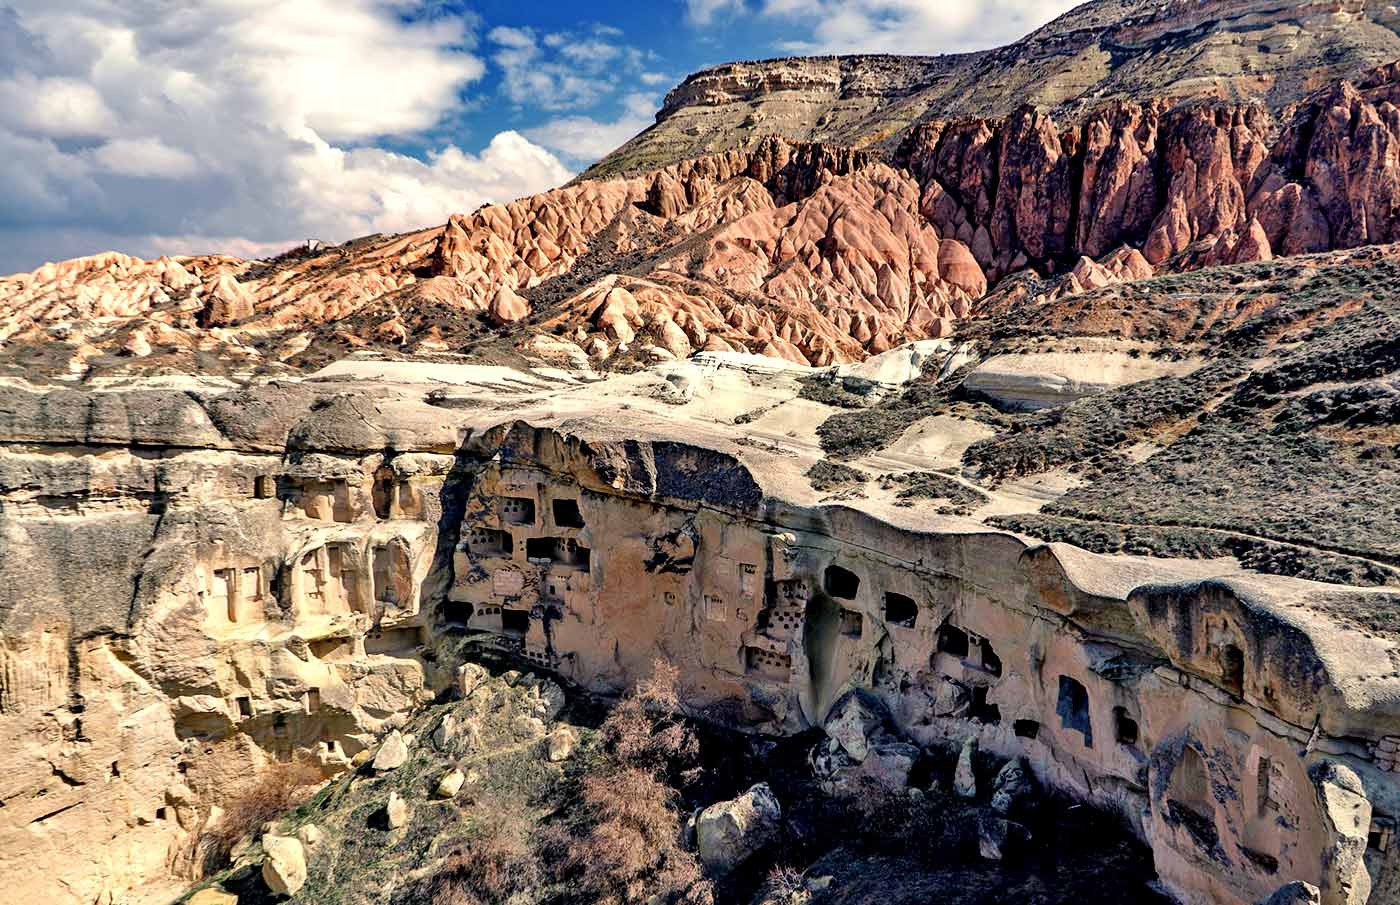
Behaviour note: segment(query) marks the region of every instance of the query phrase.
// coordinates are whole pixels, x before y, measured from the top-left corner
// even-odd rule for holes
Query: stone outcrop
[[[452,353],[458,335],[483,337],[477,354],[523,355],[575,370],[623,367],[735,350],[818,366],[854,362],[908,341],[948,335],[971,314],[1046,301],[1167,273],[1396,240],[1398,67],[1359,70],[1282,106],[1249,96],[1182,101],[1171,95],[1115,100],[1062,111],[1022,105],[995,117],[946,116],[922,120],[885,151],[767,137],[627,178],[595,179],[452,218],[442,227],[394,237],[370,237],[336,248],[296,249],[265,263],[213,256],[140,261],[112,253],[50,265],[0,281],[0,374],[88,380],[182,369],[207,375],[290,375],[359,349],[381,348],[429,357]]]
[[[969,247],[990,281],[1026,267],[1072,273],[1082,288],[1096,288],[1111,278],[1093,265],[1127,245],[1141,253],[1142,261],[1117,264],[1118,277],[1143,278],[1158,270],[1242,262],[1395,240],[1397,172],[1391,149],[1400,141],[1400,122],[1392,115],[1399,92],[1395,67],[1387,66],[1313,95],[1274,116],[1260,103],[1172,106],[1164,101],[1122,102],[1102,108],[1066,128],[1044,111],[1024,107],[1002,120],[930,121],[913,130],[896,154],[922,184],[921,210],[942,236],[956,237]]]
[[[296,838],[268,834],[263,836],[262,843],[264,858],[261,869],[261,877],[268,888],[274,895],[294,896],[305,883],[307,878],[307,867],[302,843]]]
[[[701,859],[707,867],[722,874],[731,872],[776,838],[782,816],[781,805],[766,783],[759,783],[735,799],[714,804],[702,810],[696,819],[696,844]]]
[[[680,418],[642,373],[571,389],[511,390],[512,421],[431,384],[282,384],[207,395],[151,390],[9,392],[0,425],[5,555],[0,565],[0,629],[5,640],[0,726],[13,757],[0,833],[0,867],[39,857],[66,865],[63,877],[22,872],[21,894],[84,902],[175,869],[189,876],[205,813],[238,795],[228,775],[254,776],[292,758],[332,775],[399,747],[406,714],[442,691],[463,697],[463,710],[425,730],[415,744],[469,758],[483,672],[453,659],[464,633],[593,691],[618,692],[665,650],[693,689],[696,710],[720,706],[748,730],[784,734],[824,725],[835,786],[856,771],[899,788],[925,747],[953,742],[1013,762],[977,797],[1005,798],[1009,819],[984,827],[987,857],[1014,857],[1028,781],[1115,812],[1151,847],[1161,881],[1189,902],[1257,903],[1290,875],[1321,889],[1323,903],[1357,902],[1364,869],[1376,890],[1394,889],[1397,851],[1390,840],[1399,713],[1394,708],[1393,641],[1333,617],[1382,593],[1230,572],[1222,565],[1097,556],[1060,545],[1035,545],[972,521],[876,504],[826,506],[799,476],[812,460],[751,445],[748,426]],[[513,676],[518,701],[501,731],[545,762],[564,747],[546,723],[564,704],[553,683]],[[710,380],[753,380],[773,393],[781,372],[733,370]]]
[[[1079,120],[1103,102],[1123,101],[1261,98],[1271,110],[1281,110],[1315,88],[1400,58],[1397,13],[1385,0],[1309,0],[1292,4],[1267,0],[1118,0],[1082,4],[1018,41],[998,49],[940,57],[862,55],[729,62],[692,74],[667,95],[654,125],[593,166],[589,177],[632,172],[658,159],[673,160],[735,147],[762,135],[857,146],[893,147],[925,119],[1000,118],[1027,103]]]

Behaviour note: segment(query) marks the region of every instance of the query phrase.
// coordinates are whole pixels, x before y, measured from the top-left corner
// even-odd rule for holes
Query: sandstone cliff
[[[725,64],[692,75],[668,95],[654,125],[597,164],[586,176],[633,172],[690,156],[741,146],[760,134],[861,147],[894,148],[915,125],[933,119],[1002,117],[1029,103],[1073,122],[1107,101],[1214,99],[1230,103],[1257,100],[1274,113],[1322,86],[1400,58],[1400,20],[1393,5],[1377,0],[1312,0],[1290,4],[1273,0],[1174,0],[1164,3],[1133,0],[1084,3],[1016,43],[994,50],[944,57],[857,56],[783,59]]]

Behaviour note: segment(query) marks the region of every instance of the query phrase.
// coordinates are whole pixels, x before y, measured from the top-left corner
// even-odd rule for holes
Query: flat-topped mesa
[[[1387,0],[1319,0],[1295,4],[1268,0],[1185,0],[1165,4],[1143,0],[1085,3],[1017,42],[992,50],[938,57],[857,56],[790,58],[726,64],[694,73],[669,94],[655,124],[589,169],[590,176],[633,172],[691,156],[742,145],[763,133],[891,151],[919,124],[934,119],[1005,117],[1024,103],[1042,107],[1067,124],[1075,124],[1107,101],[1167,100],[1173,105],[1206,98],[1241,103],[1257,101],[1275,114],[1318,88],[1400,58],[1400,14]]]
[[[6,870],[21,894],[75,904],[161,877],[169,864],[186,873],[212,807],[237,793],[227,776],[254,776],[292,758],[333,776],[452,680],[464,632],[593,690],[614,694],[645,674],[659,653],[673,660],[694,710],[748,731],[785,734],[823,725],[848,690],[875,696],[918,746],[952,746],[974,737],[983,751],[1025,759],[1041,783],[1118,814],[1152,850],[1160,880],[1184,901],[1252,905],[1289,878],[1319,886],[1326,905],[1388,902],[1400,879],[1400,852],[1389,839],[1400,804],[1400,639],[1373,616],[1394,605],[1394,593],[1244,574],[1220,562],[1095,555],[1064,544],[1032,544],[969,519],[864,503],[824,504],[800,482],[805,460],[754,445],[743,426],[685,426],[652,417],[620,383],[589,392],[595,408],[582,415],[558,392],[521,396],[515,418],[408,385],[275,384],[219,395],[145,391],[15,393],[0,427],[0,677],[0,735],[13,753],[0,820],[0,869],[43,856],[54,871]],[[122,445],[155,443],[161,430],[178,432],[179,448],[125,451]]]
[[[684,107],[717,106],[738,102],[751,102],[778,92],[794,91],[831,100],[856,97],[898,97],[929,86],[949,68],[955,58],[890,55],[843,55],[826,57],[796,57],[726,63],[699,71],[689,76],[667,94],[656,119],[661,122]]]

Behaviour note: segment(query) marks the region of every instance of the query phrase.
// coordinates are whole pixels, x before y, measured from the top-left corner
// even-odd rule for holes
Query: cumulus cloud
[[[379,146],[430,128],[463,105],[462,92],[485,72],[468,17],[437,15],[414,0],[204,0],[182,3],[12,0],[0,16],[0,198],[0,272],[35,266],[43,260],[114,247],[138,253],[278,247],[309,236],[337,240],[372,231],[398,231],[442,221],[451,212],[552,187],[571,173],[555,155],[515,132],[502,132],[475,154],[449,142],[420,159]]]
[[[783,41],[779,45],[790,52],[813,53],[889,52],[896,53],[931,54],[966,51],[998,46],[1015,40],[1076,5],[1082,0],[763,0],[762,14],[807,31],[808,37]],[[692,0],[692,5],[715,5],[722,0]]]
[[[558,117],[525,132],[529,139],[557,152],[582,166],[596,161],[620,146],[654,122],[654,112],[659,105],[657,98],[636,91],[623,98],[623,113],[613,121],[578,115]]]

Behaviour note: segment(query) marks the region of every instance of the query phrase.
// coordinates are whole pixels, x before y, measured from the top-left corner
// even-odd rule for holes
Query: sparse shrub
[[[757,905],[803,905],[811,899],[811,893],[806,886],[802,873],[788,864],[772,868],[755,898]]]
[[[200,843],[206,872],[219,869],[227,863],[234,848],[243,837],[259,834],[264,824],[275,819],[307,797],[322,780],[320,772],[308,764],[296,763],[278,766],[265,773],[224,806],[224,813],[213,827],[203,835]]]
[[[475,809],[481,820],[474,828],[466,847],[452,852],[428,881],[421,899],[429,905],[501,905],[517,895],[535,888],[541,883],[543,874],[531,837],[533,826],[520,802],[503,796],[483,798]]]
[[[599,764],[582,779],[580,817],[572,838],[564,843],[564,871],[569,875],[570,901],[616,905],[649,901],[709,905],[714,895],[694,855],[681,846],[681,822],[670,780],[686,781],[698,757],[698,742],[682,719],[677,668],[658,659],[649,678],[641,681],[612,711],[599,729]]]

